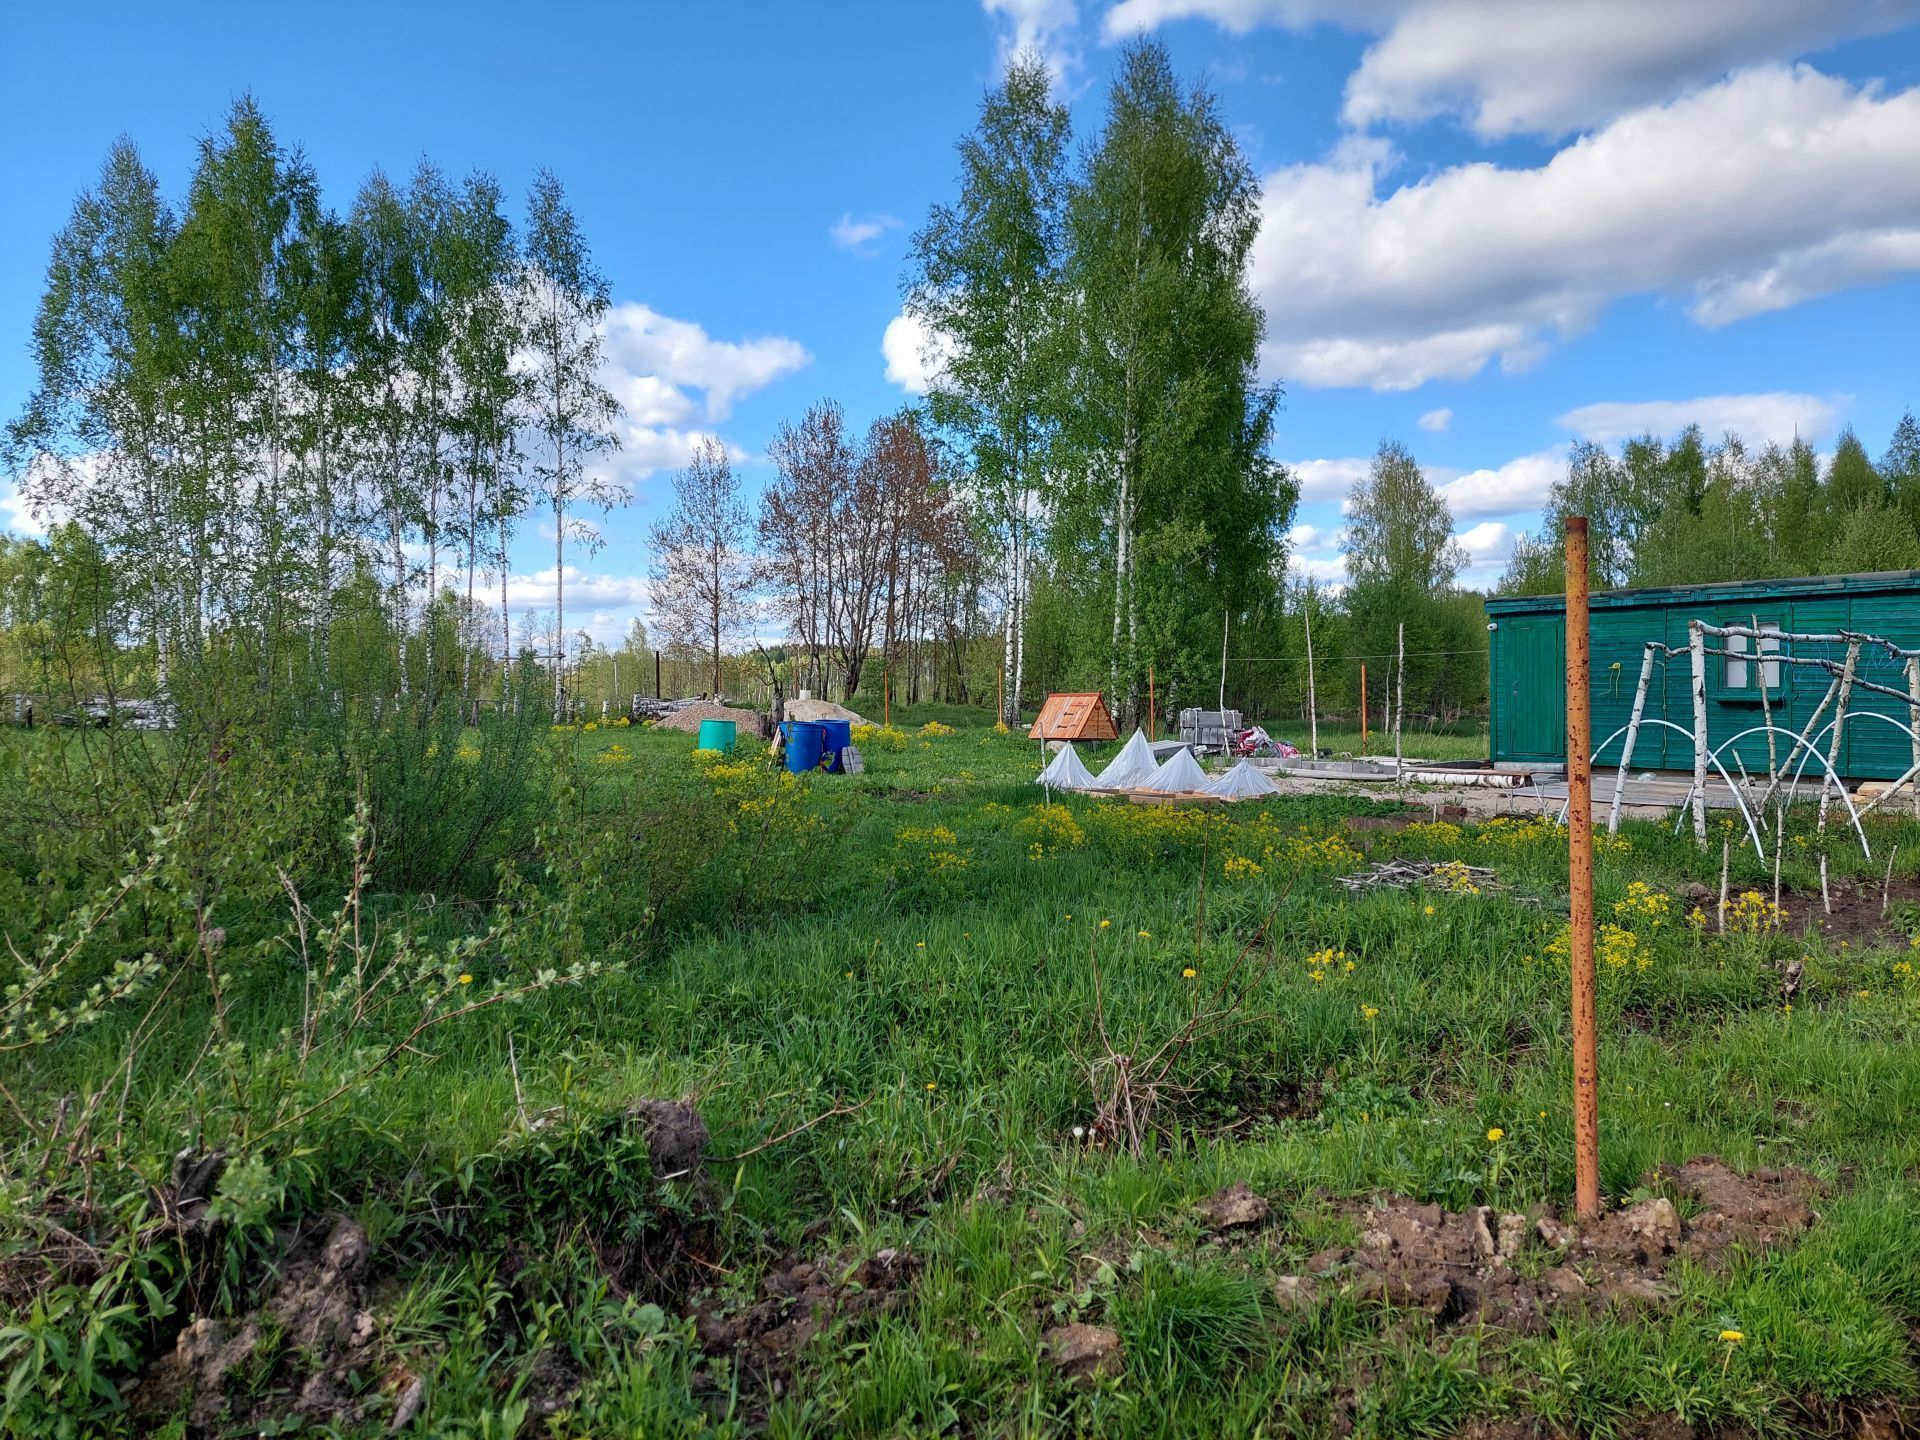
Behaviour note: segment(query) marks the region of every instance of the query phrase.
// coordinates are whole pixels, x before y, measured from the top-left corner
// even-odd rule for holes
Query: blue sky
[[[13,415],[32,384],[27,335],[51,238],[118,134],[132,136],[172,194],[184,191],[198,138],[251,90],[286,143],[302,145],[339,206],[375,166],[404,177],[423,154],[453,174],[484,167],[517,194],[543,163],[566,183],[616,296],[609,379],[631,409],[620,472],[635,494],[567,584],[594,632],[611,639],[645,606],[643,533],[691,436],[723,436],[756,489],[769,474],[760,457],[778,422],[831,395],[859,425],[911,398],[923,358],[898,310],[906,234],[954,185],[953,147],[1012,47],[1031,43],[1048,54],[1082,139],[1092,135],[1120,41],[1147,32],[1166,41],[1181,72],[1210,84],[1264,183],[1265,226],[1251,277],[1270,314],[1265,371],[1287,389],[1274,449],[1305,481],[1296,564],[1337,580],[1339,496],[1384,436],[1405,441],[1444,488],[1483,582],[1497,573],[1578,433],[1606,439],[1698,421],[1760,439],[1808,434],[1823,448],[1850,422],[1877,455],[1903,409],[1920,401],[1920,0],[1597,0],[1548,6],[1493,0],[943,0],[940,4],[652,5],[7,6],[0,19],[0,410]],[[536,609],[551,592],[550,554],[531,528],[517,557],[516,603]],[[0,479],[0,523],[38,527]]]

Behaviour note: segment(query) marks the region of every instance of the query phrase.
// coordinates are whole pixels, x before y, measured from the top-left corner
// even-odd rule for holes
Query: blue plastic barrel
[[[826,734],[823,725],[813,722],[789,721],[782,724],[786,767],[791,773],[804,774],[819,767],[824,750]]]
[[[832,719],[817,722],[824,733],[824,749],[828,760],[827,769],[834,773],[841,773],[841,752],[852,744],[851,721]]]

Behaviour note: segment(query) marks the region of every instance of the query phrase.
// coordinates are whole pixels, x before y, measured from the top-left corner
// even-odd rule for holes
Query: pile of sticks
[[[1453,889],[1463,879],[1483,892],[1497,887],[1495,872],[1491,868],[1471,866],[1455,861],[1411,859],[1395,859],[1373,863],[1365,870],[1338,878],[1338,883],[1354,893],[1387,888],[1391,889],[1426,888]]]

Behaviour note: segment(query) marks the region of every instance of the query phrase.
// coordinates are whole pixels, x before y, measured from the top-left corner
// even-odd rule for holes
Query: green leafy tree
[[[906,308],[943,351],[927,397],[932,419],[968,449],[976,492],[1002,556],[1004,719],[1010,722],[1020,713],[1029,580],[1035,537],[1050,498],[1047,470],[1051,426],[1045,400],[1053,385],[1063,298],[1061,279],[1069,124],[1067,109],[1051,99],[1049,70],[1038,54],[1016,56],[1001,84],[986,95],[977,125],[958,145],[961,168],[958,199],[935,207],[910,244],[914,271],[907,287]]]
[[[1294,493],[1284,472],[1264,458],[1278,393],[1254,378],[1265,319],[1246,282],[1246,264],[1259,224],[1257,181],[1207,91],[1181,87],[1163,45],[1142,42],[1126,49],[1109,96],[1106,122],[1070,195],[1065,277],[1072,304],[1054,405],[1060,417],[1059,460],[1071,479],[1057,505],[1056,562],[1064,579],[1083,567],[1107,582],[1111,604],[1102,608],[1091,594],[1076,596],[1081,609],[1108,614],[1105,677],[1129,724],[1143,712],[1148,661],[1171,683],[1197,686],[1214,648],[1198,634],[1223,612],[1244,615],[1275,596],[1284,557],[1279,537],[1292,512]]]
[[[559,648],[564,631],[565,552],[569,533],[590,548],[598,542],[597,530],[574,514],[582,504],[604,510],[627,501],[627,492],[592,462],[620,446],[613,428],[621,407],[601,381],[602,340],[599,327],[611,303],[606,282],[592,263],[589,248],[556,178],[542,170],[530,192],[525,247],[525,333],[533,364],[528,383],[531,428],[535,441],[531,475],[537,493],[551,509],[555,535],[554,714],[564,714],[564,657]]]

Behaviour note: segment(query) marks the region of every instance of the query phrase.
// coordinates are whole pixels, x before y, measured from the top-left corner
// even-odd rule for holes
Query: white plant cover
[[[1244,759],[1206,786],[1206,794],[1233,800],[1256,798],[1279,793],[1279,787],[1262,771]]]
[[[1037,778],[1035,783],[1057,789],[1079,791],[1095,787],[1095,778],[1078,756],[1071,742],[1066,742]]]
[[[1140,788],[1165,792],[1186,793],[1206,791],[1208,784],[1208,777],[1189,749],[1183,747],[1171,755]]]
[[[1147,784],[1158,768],[1151,748],[1141,730],[1136,729],[1132,736],[1094,780],[1096,788],[1122,790],[1139,788]]]

